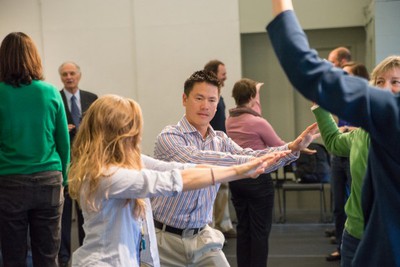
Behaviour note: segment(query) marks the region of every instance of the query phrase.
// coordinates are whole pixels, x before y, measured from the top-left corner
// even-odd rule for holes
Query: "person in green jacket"
[[[49,267],[58,266],[56,261],[60,243],[60,226],[63,203],[63,183],[67,177],[66,173],[70,155],[70,147],[68,129],[65,111],[61,96],[56,87],[43,81],[44,77],[41,61],[38,51],[32,39],[22,32],[12,32],[5,37],[1,44],[0,51],[0,223],[0,240],[4,266],[26,266],[27,246],[27,233],[29,227],[33,262],[34,266]]]
[[[345,210],[347,217],[345,224],[345,229],[342,240],[341,257],[341,266],[344,267],[352,266],[352,261],[364,231],[364,219],[361,204],[361,195],[363,182],[366,171],[370,139],[369,134],[360,128],[356,128],[350,131],[347,129],[339,129],[331,114],[315,105],[311,108],[317,120],[320,132],[326,147],[332,154],[345,157],[350,157],[350,168],[352,179],[351,191],[350,196],[346,203]],[[371,75],[371,84],[381,88],[390,90],[394,93],[400,92],[400,56],[393,56],[387,58],[377,65]],[[368,79],[368,73],[365,69],[364,65],[352,63],[342,68],[351,75],[358,76]]]

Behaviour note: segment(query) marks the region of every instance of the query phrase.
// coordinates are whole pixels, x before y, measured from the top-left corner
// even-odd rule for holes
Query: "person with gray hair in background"
[[[64,105],[67,118],[71,146],[79,127],[83,114],[98,97],[94,94],[80,89],[79,84],[81,77],[81,71],[79,66],[74,62],[68,61],[61,64],[59,68],[60,77],[64,87],[60,92]],[[65,198],[63,211],[61,231],[61,242],[59,254],[59,263],[60,267],[68,266],[71,255],[71,230],[72,208],[73,202],[70,197],[68,190],[68,184],[65,184],[64,193]],[[79,245],[82,245],[85,234],[82,226],[83,224],[83,219],[82,212],[77,202],[75,202],[76,206],[78,227],[78,233]]]

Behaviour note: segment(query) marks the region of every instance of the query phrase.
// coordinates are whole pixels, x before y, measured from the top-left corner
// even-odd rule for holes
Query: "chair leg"
[[[286,219],[286,190],[284,189],[282,190],[283,196],[283,210],[282,223],[285,223]]]
[[[324,221],[322,222],[327,222],[327,217],[326,219],[327,215],[326,217],[327,209],[326,204],[325,189],[323,184],[322,189],[323,191],[322,192],[324,212]]]
[[[275,221],[278,222],[282,222],[282,207],[281,198],[279,185],[276,189],[277,195],[278,206],[279,212],[279,216],[277,220]]]
[[[332,188],[331,186],[329,191],[330,197],[330,213],[333,213],[333,195]]]
[[[323,220],[323,201],[322,199],[323,191],[322,192],[323,188],[322,187],[322,190],[320,190],[320,221],[322,224]]]

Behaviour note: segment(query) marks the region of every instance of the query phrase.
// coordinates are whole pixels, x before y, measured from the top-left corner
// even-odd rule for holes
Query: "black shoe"
[[[337,251],[334,252],[330,254],[326,257],[326,261],[340,261],[341,259],[341,254]]]
[[[61,262],[60,260],[59,265],[59,267],[69,267],[69,263],[67,262]]]

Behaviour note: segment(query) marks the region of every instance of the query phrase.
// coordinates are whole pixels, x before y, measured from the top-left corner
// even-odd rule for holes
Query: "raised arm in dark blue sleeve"
[[[362,202],[366,226],[364,235],[359,246],[354,260],[355,266],[400,266],[400,144],[398,140],[400,136],[400,100],[399,95],[394,95],[390,92],[370,87],[366,81],[356,77],[349,76],[343,71],[335,67],[330,63],[320,58],[315,50],[310,49],[306,36],[301,28],[293,11],[289,10],[281,13],[268,25],[267,30],[279,61],[293,86],[305,97],[316,102],[325,109],[337,115],[341,118],[363,128],[370,133],[371,142],[368,165],[362,197]]]

